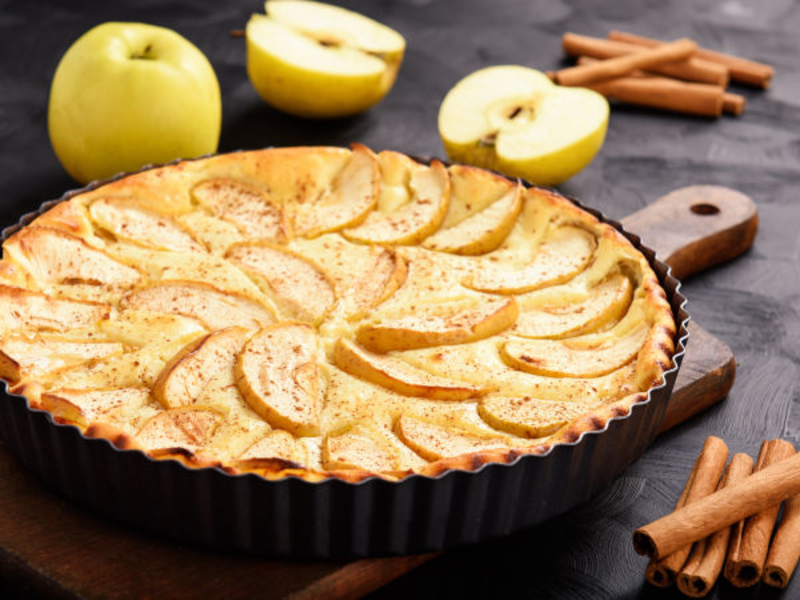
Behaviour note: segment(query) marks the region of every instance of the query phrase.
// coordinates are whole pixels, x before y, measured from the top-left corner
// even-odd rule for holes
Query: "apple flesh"
[[[69,174],[82,183],[109,177],[121,171],[134,171],[146,164],[166,162],[178,158],[190,158],[217,151],[221,125],[221,102],[219,85],[214,70],[202,52],[184,37],[168,29],[140,23],[112,23],[101,24],[87,32],[70,47],[59,63],[51,87],[48,112],[49,134],[54,151]]]
[[[405,40],[399,33],[367,17],[342,8],[305,0],[282,0],[265,2],[266,15],[253,15],[246,28],[247,46],[247,69],[250,80],[258,93],[267,103],[284,112],[302,117],[329,118],[349,116],[366,110],[381,100],[393,86],[405,52]]]
[[[542,72],[519,66],[498,66],[480,70],[464,78],[447,94],[440,108],[438,126],[446,150],[451,160],[492,169],[542,185],[555,185],[570,178],[588,165],[600,149],[605,138],[609,114],[608,101],[593,90],[555,86]]]

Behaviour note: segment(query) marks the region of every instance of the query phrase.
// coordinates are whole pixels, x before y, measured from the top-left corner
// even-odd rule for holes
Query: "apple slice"
[[[595,237],[583,228],[565,226],[557,229],[546,237],[539,246],[531,263],[518,269],[499,263],[487,262],[473,275],[465,280],[464,285],[480,291],[504,294],[516,294],[562,283],[576,276],[589,264],[597,245]]]
[[[130,286],[139,281],[141,277],[138,271],[111,258],[102,251],[90,246],[82,239],[58,230],[41,227],[26,227],[3,243],[3,248],[39,282],[70,285],[79,284],[87,284],[93,286]]]
[[[519,312],[516,300],[512,297],[490,301],[479,307],[463,310],[444,316],[418,314],[390,321],[364,325],[357,330],[356,339],[361,345],[375,352],[387,352],[393,350],[405,350],[435,346],[460,344],[480,340],[505,330],[513,324]]]
[[[404,414],[398,420],[395,427],[395,431],[400,439],[415,452],[428,461],[433,461],[448,457],[452,457],[464,454],[495,449],[507,448],[509,443],[507,438],[500,436],[493,436],[475,433],[455,427],[445,427],[433,424]]]
[[[234,327],[214,332],[191,342],[167,363],[153,386],[153,395],[166,409],[192,405],[216,374],[224,369],[232,369],[236,358],[247,338],[247,329]]]
[[[616,321],[624,315],[631,303],[633,295],[633,287],[629,279],[622,275],[614,275],[591,290],[589,295],[584,301],[567,304],[548,304],[531,308],[525,308],[524,299],[520,297],[520,302],[523,307],[511,331],[515,335],[533,338],[560,338],[580,335],[595,330],[604,325]]]
[[[334,351],[334,363],[345,372],[404,395],[443,400],[462,400],[483,395],[487,391],[480,387],[433,375],[409,365],[394,357],[373,354],[362,349],[349,340],[338,339]]]
[[[353,144],[353,154],[346,166],[317,201],[299,205],[302,212],[298,214],[295,222],[298,233],[307,237],[315,237],[327,232],[335,231],[360,224],[376,206],[380,192],[380,171],[377,159],[372,151],[360,144]]]
[[[519,66],[497,66],[479,70],[464,78],[447,94],[440,108],[438,126],[446,150],[451,160],[498,170],[510,176],[517,176],[541,185],[554,185],[564,181],[586,167],[604,143],[609,114],[609,105],[605,98],[590,89],[555,86],[542,72]]]
[[[109,316],[110,308],[108,304],[50,297],[43,294],[15,287],[0,285],[0,332],[4,332],[29,328],[39,330],[64,331],[92,325]]]
[[[433,161],[429,167],[421,165],[401,154],[387,151],[379,154],[382,178],[381,197],[377,211],[371,213],[361,226],[344,230],[345,237],[353,241],[364,243],[407,245],[418,244],[441,226],[447,213],[450,200],[450,183],[447,169],[438,161]],[[405,203],[396,206],[396,199],[398,195],[407,199]]]
[[[277,430],[269,433],[264,437],[254,443],[249,447],[238,457],[237,462],[246,461],[256,461],[275,458],[302,464],[307,463],[307,458],[305,450],[291,434],[286,431],[281,430]]]
[[[402,286],[406,279],[408,270],[406,262],[392,249],[383,249],[376,257],[371,268],[354,283],[352,287],[345,292],[342,303],[344,314],[351,320],[362,318],[367,315],[369,310],[377,306],[390,297]]]
[[[371,434],[359,427],[355,427],[351,430],[337,435],[330,435],[325,438],[322,448],[322,457],[323,465],[327,470],[350,469],[361,469],[376,473],[397,470],[397,455],[386,442],[381,442],[375,434]]]
[[[205,248],[197,242],[184,230],[168,217],[149,211],[133,198],[117,197],[106,197],[93,201],[89,208],[89,213],[94,223],[118,238],[150,248],[161,250],[191,252],[204,252]]]
[[[282,248],[263,243],[246,243],[233,246],[226,255],[229,260],[265,282],[280,308],[292,318],[317,325],[333,307],[336,300],[334,285],[320,269],[305,257]]]
[[[552,377],[572,377],[585,378],[605,375],[626,365],[636,357],[650,330],[648,323],[641,323],[621,337],[615,338],[600,334],[562,340],[546,340],[508,341],[501,347],[501,356],[506,363],[513,368],[532,373]]]
[[[404,54],[405,40],[396,31],[357,13],[338,7],[316,2],[297,0],[283,0],[279,2],[266,2],[266,15],[253,15],[247,26],[247,71],[252,84],[266,102],[283,111],[297,116],[323,118],[349,116],[365,110],[382,99],[393,85]]]
[[[41,407],[49,412],[54,416],[77,424],[84,427],[97,420],[108,421],[124,414],[133,412],[149,403],[151,399],[150,390],[146,388],[131,387],[114,389],[57,389],[41,395],[40,402]]]
[[[74,365],[95,359],[121,355],[124,350],[123,344],[112,342],[80,342],[48,337],[9,336],[0,340],[0,377],[13,382],[19,381],[23,377],[33,377],[63,367]]]
[[[235,367],[235,376],[238,388],[252,409],[274,427],[286,430],[298,436],[311,436],[319,434],[319,416],[323,399],[322,383],[317,362],[317,339],[313,329],[307,325],[292,323],[281,323],[264,328],[249,341],[239,355]]]
[[[121,303],[124,308],[132,310],[144,310],[186,316],[201,322],[209,330],[217,330],[235,326],[250,329],[257,329],[275,321],[274,314],[263,305],[246,297],[228,292],[224,293],[205,283],[176,281],[160,283],[132,292],[123,298]]]
[[[290,236],[290,228],[284,212],[277,205],[270,201],[265,191],[252,185],[231,179],[215,178],[200,183],[193,188],[192,195],[197,203],[211,212],[214,216],[235,224],[249,238],[277,242],[285,242]]]
[[[146,450],[162,450],[178,448],[194,452],[206,445],[223,418],[222,414],[211,408],[194,406],[173,409],[161,412],[149,419],[137,433],[135,437],[139,444]]]
[[[534,438],[544,437],[554,433],[573,419],[588,412],[592,406],[576,401],[562,401],[546,400],[528,397],[483,397],[479,405],[479,415],[492,427],[519,437]]]
[[[476,197],[469,188],[466,194],[462,192],[457,194],[456,176],[452,174],[455,167],[450,169],[453,188],[449,217],[454,205],[459,204],[463,205],[462,211],[467,215],[449,226],[446,219],[444,227],[425,241],[422,246],[434,250],[464,255],[475,255],[487,253],[499,247],[511,231],[522,209],[523,201],[522,186],[511,184],[505,180],[509,188],[504,194],[486,207],[470,214],[470,210],[476,201]]]

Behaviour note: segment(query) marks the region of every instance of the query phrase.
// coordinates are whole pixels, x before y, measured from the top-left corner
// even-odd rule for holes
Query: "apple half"
[[[265,2],[266,15],[254,14],[247,24],[247,73],[255,89],[266,102],[279,110],[301,117],[322,118],[344,117],[362,112],[380,101],[393,86],[405,52],[405,40],[399,33],[363,15],[338,7],[306,0],[281,0]]]
[[[567,180],[587,166],[598,152],[604,142],[609,115],[609,105],[604,97],[589,89],[556,86],[541,72],[525,67],[508,65],[485,68],[471,74],[456,84],[445,97],[439,112],[438,125],[443,144],[451,160],[492,169],[542,185],[555,185]]]

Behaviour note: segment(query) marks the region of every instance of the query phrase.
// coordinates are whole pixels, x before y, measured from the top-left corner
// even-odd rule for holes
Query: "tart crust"
[[[353,482],[376,476],[396,481],[412,474],[436,476],[453,469],[474,470],[487,463],[509,463],[526,454],[545,454],[554,444],[577,443],[584,432],[602,430],[611,419],[626,416],[671,367],[676,327],[667,298],[646,258],[624,236],[554,191],[520,185],[494,173],[471,167],[421,164],[395,152],[374,153],[359,144],[354,149],[302,147],[232,153],[148,169],[82,192],[56,205],[4,241],[0,273],[0,375],[35,408],[49,410],[59,422],[74,424],[90,437],[104,437],[121,449],[137,449],[156,459],[177,459],[192,468],[217,467],[232,473],[251,472],[271,480],[294,476],[313,482],[333,477]],[[378,223],[381,236],[363,233]]]

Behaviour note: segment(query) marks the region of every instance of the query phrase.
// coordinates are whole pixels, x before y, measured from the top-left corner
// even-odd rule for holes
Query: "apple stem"
[[[245,30],[241,29],[237,29],[235,30],[231,30],[230,33],[230,37],[233,38],[242,38],[246,37],[246,33]]]

